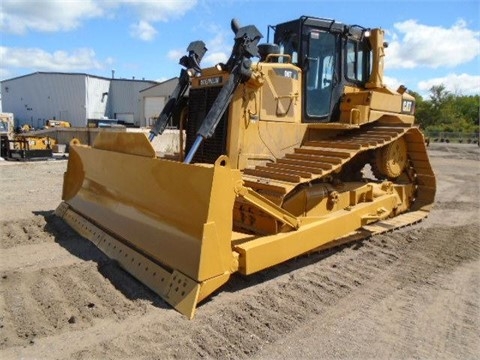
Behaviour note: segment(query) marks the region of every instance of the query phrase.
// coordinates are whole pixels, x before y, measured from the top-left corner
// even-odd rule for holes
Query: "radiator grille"
[[[186,153],[188,154],[195,140],[197,132],[221,89],[221,87],[207,87],[198,89],[190,89],[189,96],[189,114],[186,129]],[[215,131],[214,135],[210,139],[205,139],[193,158],[192,162],[214,163],[219,156],[226,154],[226,141],[228,108],[227,108]]]

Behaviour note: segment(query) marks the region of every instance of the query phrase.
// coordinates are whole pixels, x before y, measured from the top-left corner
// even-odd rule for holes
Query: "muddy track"
[[[229,358],[233,359],[260,358],[413,358],[474,359],[480,352],[480,252],[478,215],[480,211],[479,176],[479,152],[464,147],[459,150],[438,147],[431,149],[432,163],[439,179],[439,196],[430,217],[420,224],[367,239],[360,243],[299,258],[249,277],[235,276],[225,287],[198,308],[195,320],[189,321],[170,308],[158,297],[122,270],[86,240],[80,237],[52,213],[60,198],[56,195],[36,206],[49,190],[52,194],[62,182],[56,177],[63,172],[65,164],[38,164],[29,168],[41,175],[48,168],[53,182],[43,191],[24,192],[17,181],[18,193],[11,205],[2,198],[2,211],[17,209],[22,195],[24,206],[0,224],[0,358],[116,359],[121,358]],[[2,182],[6,181],[12,166],[1,166]],[[32,202],[32,194],[41,196]]]

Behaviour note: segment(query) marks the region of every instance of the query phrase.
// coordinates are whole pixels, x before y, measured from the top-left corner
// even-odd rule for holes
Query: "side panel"
[[[272,64],[268,63],[258,67],[265,80],[261,89],[261,95],[260,102],[261,106],[260,113],[260,121],[291,122],[295,122],[299,123],[301,120],[301,105],[302,101],[301,94],[301,71],[296,67],[291,64]]]

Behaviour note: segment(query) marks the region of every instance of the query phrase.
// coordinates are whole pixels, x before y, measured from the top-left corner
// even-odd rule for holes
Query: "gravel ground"
[[[236,276],[216,295],[201,305],[194,320],[190,321],[171,309],[158,297],[122,270],[86,240],[80,237],[53,214],[61,200],[62,176],[66,168],[66,160],[21,163],[0,161],[1,204],[0,241],[0,358],[5,359],[163,359],[167,358],[184,359],[200,358],[261,359],[372,359],[478,359],[480,352],[480,249],[479,243],[480,221],[480,150],[476,145],[431,144],[429,152],[438,180],[436,204],[429,217],[419,224],[336,249],[299,258],[249,277]]]

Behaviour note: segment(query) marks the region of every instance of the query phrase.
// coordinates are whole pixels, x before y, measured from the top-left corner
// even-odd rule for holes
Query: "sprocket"
[[[407,145],[404,138],[399,138],[393,142],[375,151],[372,163],[372,171],[377,179],[394,179],[399,177],[405,169],[408,161],[407,152]]]

